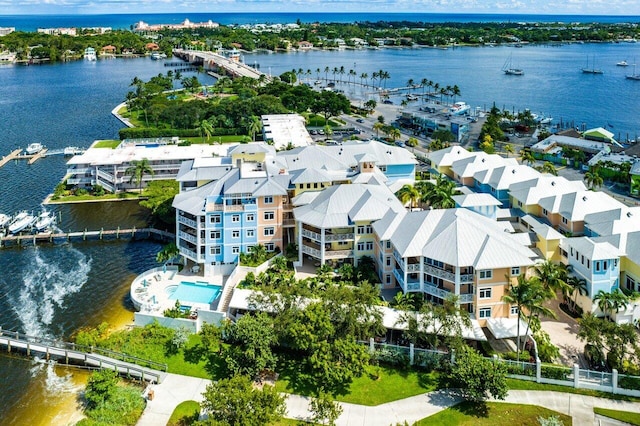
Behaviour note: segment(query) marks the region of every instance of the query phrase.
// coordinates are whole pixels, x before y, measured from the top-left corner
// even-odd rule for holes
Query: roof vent
[[[481,162],[484,163],[485,161],[484,157],[483,159],[482,157]]]
[[[632,217],[632,213],[630,212],[628,212],[626,213],[627,217]]]
[[[514,170],[513,168],[511,172],[513,173],[511,174],[513,174],[517,173],[516,172],[515,168]]]
[[[554,182],[553,180],[551,183],[551,186],[555,186],[556,184],[555,180]]]
[[[587,197],[585,196],[583,196],[582,199],[583,201],[587,201]]]

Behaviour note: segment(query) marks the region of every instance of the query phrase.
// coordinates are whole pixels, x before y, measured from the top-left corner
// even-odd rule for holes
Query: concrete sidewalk
[[[406,421],[410,424],[457,404],[463,400],[454,391],[448,390],[439,390],[375,406],[367,406],[340,402],[343,412],[336,424],[340,425],[387,426]],[[623,411],[640,412],[640,403],[615,400],[560,392],[540,391],[511,390],[504,402],[537,405],[572,416],[574,426],[591,425],[615,425],[620,423],[594,416],[593,407],[599,407]],[[180,403],[187,400],[202,401],[202,394],[210,380],[172,374],[168,374],[166,378],[161,384],[153,385],[154,397],[148,404],[137,426],[149,426],[166,425],[174,409]],[[287,418],[306,420],[311,417],[308,397],[298,395],[286,394]]]

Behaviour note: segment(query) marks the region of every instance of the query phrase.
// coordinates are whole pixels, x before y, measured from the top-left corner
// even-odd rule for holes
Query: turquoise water
[[[195,283],[183,281],[177,287],[173,293],[169,298],[171,300],[178,300],[182,302],[187,302],[209,304],[218,298],[222,287],[218,285],[213,285],[206,283]]]

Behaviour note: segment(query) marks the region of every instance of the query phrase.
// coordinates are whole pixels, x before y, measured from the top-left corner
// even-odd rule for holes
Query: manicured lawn
[[[377,379],[366,373],[362,376],[355,379],[349,388],[342,394],[336,396],[336,400],[350,403],[373,406],[436,390],[437,384],[437,372],[426,373],[413,370],[402,370],[385,367],[380,367]],[[305,383],[296,383],[294,372],[285,370],[281,372],[275,388],[281,392],[309,395],[313,394],[314,389]],[[371,366],[367,368],[369,372],[373,371]]]
[[[602,408],[594,407],[594,412],[597,414],[634,425],[640,426],[640,413],[621,411]]]
[[[100,140],[95,143],[92,147],[93,148],[105,148],[114,149],[122,142],[119,140]]]
[[[466,425],[471,426],[498,426],[502,425],[513,426],[527,426],[539,424],[538,417],[542,417],[547,418],[553,415],[559,416],[565,425],[572,425],[572,421],[569,416],[538,406],[521,404],[499,403],[492,402],[477,404],[469,402],[463,402],[455,406],[444,410],[436,414],[421,420],[416,424],[422,426],[462,426]]]
[[[316,424],[314,423],[306,422],[301,420],[297,420],[293,419],[284,418],[274,423],[269,424],[271,425],[269,426],[312,426]]]
[[[136,193],[118,193],[117,194],[109,193],[99,196],[89,194],[83,195],[74,195],[62,196],[58,198],[49,200],[52,203],[68,203],[88,201],[105,201],[112,200],[131,199],[135,199],[140,198],[140,194]]]
[[[188,400],[181,403],[175,408],[166,426],[185,426],[191,424],[198,419],[200,411],[200,406],[198,402],[192,400]]]
[[[586,389],[578,389],[571,387],[558,385],[537,383],[533,381],[530,381],[507,378],[507,384],[510,390],[528,390],[549,391],[553,391],[576,394],[592,396],[611,399],[630,401],[640,401],[640,398],[631,397],[622,395],[618,395],[610,393]]]

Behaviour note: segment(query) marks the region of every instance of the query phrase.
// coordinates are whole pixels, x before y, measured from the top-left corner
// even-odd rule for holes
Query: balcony
[[[282,224],[283,227],[291,227],[295,226],[295,219],[283,219]]]
[[[343,241],[354,240],[354,234],[352,233],[346,233],[344,234],[325,234],[325,241],[329,242],[334,241]]]
[[[305,254],[310,255],[318,259],[319,259],[321,258],[321,254],[320,250],[308,246],[303,244],[302,247],[302,252]]]
[[[325,259],[341,259],[354,257],[354,253],[353,250],[335,250],[333,251],[325,251]]]
[[[244,205],[224,205],[224,211],[227,212],[240,212],[244,211]]]
[[[473,283],[474,281],[474,274],[462,274],[461,273],[460,278],[461,283]]]
[[[114,177],[112,174],[99,170],[97,171],[97,176],[110,182],[112,182],[114,181]]]
[[[301,234],[302,232],[302,236],[320,242],[321,240],[321,234],[311,231],[308,230],[303,228]]]
[[[178,235],[179,237],[180,238],[185,240],[194,244],[197,244],[197,237],[193,235],[183,231],[179,231]]]
[[[202,260],[195,251],[193,251],[185,247],[181,246],[179,248],[180,253],[186,257],[196,262],[202,261]]]
[[[425,283],[423,288],[424,292],[428,294],[439,298],[443,300],[455,295],[454,293],[444,289],[442,289],[427,283]],[[472,303],[474,295],[472,294],[463,294],[458,296],[459,303]]]
[[[223,211],[223,206],[222,204],[208,203],[206,209],[207,212],[219,211]]]
[[[197,229],[197,222],[184,216],[179,215],[178,222],[182,224],[186,225],[192,228]]]
[[[420,272],[420,264],[418,263],[414,263],[416,264],[408,264],[407,267],[407,272],[409,273],[416,272]]]
[[[430,265],[424,264],[424,273],[431,275],[435,277],[441,278],[450,282],[455,282],[455,274],[451,272],[440,269]]]
[[[68,170],[67,168],[67,173],[73,175],[83,174],[83,175],[88,173],[89,174],[93,174],[93,169],[91,168],[69,168]]]
[[[409,280],[405,283],[402,271],[398,269],[394,269],[393,272],[396,279],[403,289],[405,291],[420,291],[420,284],[419,280]]]

